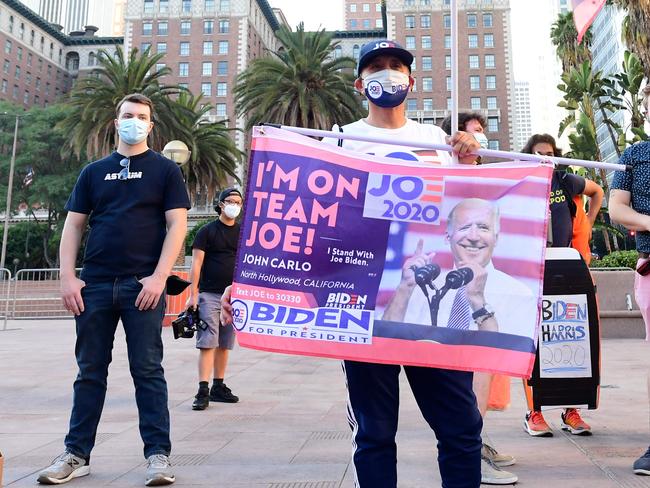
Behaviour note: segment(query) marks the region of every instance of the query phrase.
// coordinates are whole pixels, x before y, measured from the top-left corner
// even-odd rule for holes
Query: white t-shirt
[[[362,119],[342,127],[344,134],[368,135],[375,137],[381,137],[388,141],[410,140],[438,144],[445,144],[446,135],[440,127],[429,124],[420,124],[410,119],[406,121],[405,125],[397,129],[390,129],[374,127]],[[352,140],[343,140],[342,147],[348,150],[385,157],[389,157],[439,165],[447,165],[451,164],[450,154],[444,151],[438,151],[413,147]],[[323,142],[334,145],[338,145],[338,140],[334,138],[324,138]],[[331,131],[338,132],[339,128],[336,124]]]

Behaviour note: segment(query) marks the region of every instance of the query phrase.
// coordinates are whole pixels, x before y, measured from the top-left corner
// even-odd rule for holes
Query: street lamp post
[[[14,173],[18,130],[20,117],[25,115],[17,114],[15,116],[15,127],[11,160],[10,163],[9,179],[8,183],[6,207],[5,218],[3,232],[2,247],[0,259],[0,268],[5,268],[6,251],[8,236],[8,227],[10,218]],[[2,115],[10,115],[6,113]]]
[[[184,142],[178,140],[174,140],[167,143],[162,150],[162,154],[173,161],[179,166],[186,164],[189,160],[191,153],[188,147]]]

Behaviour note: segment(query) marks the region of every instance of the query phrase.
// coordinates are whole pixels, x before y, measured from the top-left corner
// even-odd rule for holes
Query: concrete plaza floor
[[[227,383],[242,400],[237,404],[213,404],[204,412],[191,411],[191,402],[196,389],[196,354],[192,340],[174,340],[170,329],[165,329],[165,368],[169,385],[174,464],[178,487],[197,486],[244,488],[320,488],[353,487],[350,434],[346,421],[344,383],[339,361],[273,354],[238,348],[233,351]],[[650,362],[650,344],[634,339],[609,339],[603,341],[603,375],[600,409],[582,412],[595,431],[592,437],[576,437],[560,432],[560,411],[547,412],[546,417],[556,432],[553,438],[530,438],[523,430],[524,399],[520,380],[513,380],[511,408],[504,412],[489,412],[484,432],[495,447],[518,458],[511,470],[520,476],[518,486],[580,488],[621,487],[637,488],[650,487],[650,477],[633,476],[630,465],[650,444],[646,375]],[[11,487],[35,486],[36,472],[62,451],[71,401],[71,386],[76,370],[74,359],[74,325],[71,320],[9,321],[9,330],[0,332],[0,451],[5,455],[4,484]],[[143,486],[145,471],[131,379],[128,370],[123,332],[118,328],[109,380],[109,390],[92,460],[90,476],[72,481],[70,487],[122,487]],[[440,486],[433,435],[422,419],[407,384],[403,383],[398,446],[399,488],[419,488]]]

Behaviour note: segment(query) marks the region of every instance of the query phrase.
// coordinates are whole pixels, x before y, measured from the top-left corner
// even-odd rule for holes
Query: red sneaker
[[[526,414],[524,425],[524,429],[529,435],[534,436],[541,436],[548,437],[553,436],[552,430],[547,423],[544,418],[541,411],[531,411]]]
[[[562,421],[561,428],[575,435],[591,435],[591,427],[582,419],[578,410],[574,408],[567,408],[561,416]]]

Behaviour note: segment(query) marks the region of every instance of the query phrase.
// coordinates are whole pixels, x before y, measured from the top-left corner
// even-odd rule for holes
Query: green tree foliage
[[[153,120],[156,125],[150,137],[150,147],[159,151],[168,140],[179,139],[188,135],[189,129],[180,124],[177,119],[178,112],[184,108],[177,106],[172,97],[179,94],[181,90],[177,85],[164,85],[163,78],[171,73],[169,66],[156,71],[156,65],[164,54],[151,55],[149,49],[140,54],[135,47],[127,58],[119,46],[114,56],[104,50],[100,50],[97,57],[98,67],[92,71],[91,75],[78,80],[66,103],[73,109],[61,124],[62,129],[70,136],[69,145],[78,157],[85,150],[91,159],[97,159],[110,153],[115,146],[115,108],[119,101],[129,93],[142,93],[152,100],[155,110]]]
[[[650,0],[613,0],[613,3],[627,11],[627,15],[623,22],[622,36],[625,43],[630,51],[636,54],[641,63],[640,65],[643,70],[646,77],[650,79]]]
[[[178,121],[188,132],[178,138],[186,143],[191,152],[190,160],[182,168],[191,195],[194,201],[197,194],[207,190],[209,199],[213,197],[217,189],[226,186],[231,178],[239,181],[236,171],[237,167],[242,161],[243,153],[237,149],[235,142],[231,135],[238,129],[228,129],[223,121],[213,123],[205,122],[205,116],[213,109],[212,105],[202,103],[202,96],[196,97],[188,93],[181,93],[178,98],[175,109]]]
[[[329,130],[334,123],[343,124],[359,119],[364,113],[360,97],[353,88],[355,60],[348,57],[336,57],[337,42],[332,43],[332,35],[323,30],[316,32],[305,32],[304,27],[301,23],[295,32],[283,27],[275,33],[283,47],[266,57],[255,59],[246,70],[238,76],[235,89],[236,113],[247,118],[247,129],[265,122]]]
[[[591,61],[591,53],[590,48],[592,39],[591,28],[586,32],[581,43],[577,43],[577,30],[576,32],[572,11],[565,14],[560,14],[551,29],[551,39],[554,46],[556,46],[556,53],[562,64],[563,72],[566,73],[572,69],[581,65],[586,61]]]
[[[12,208],[16,209],[20,203],[26,204],[32,220],[37,224],[31,238],[33,243],[41,239],[42,254],[30,253],[36,256],[42,256],[42,261],[37,263],[31,258],[30,265],[41,267],[56,267],[58,260],[56,249],[62,228],[65,211],[64,207],[84,162],[69,151],[62,150],[68,140],[68,135],[57,125],[69,115],[70,108],[60,105],[54,105],[46,108],[33,107],[21,120],[19,128],[12,202]],[[0,179],[7,181],[10,160],[14,117],[1,117],[0,122]],[[26,186],[22,182],[31,168],[34,174],[32,183]],[[0,185],[0,199],[5,205],[7,185]],[[46,217],[37,218],[34,212],[36,208],[47,209]],[[15,113],[19,110],[14,107],[7,107],[7,112]]]

